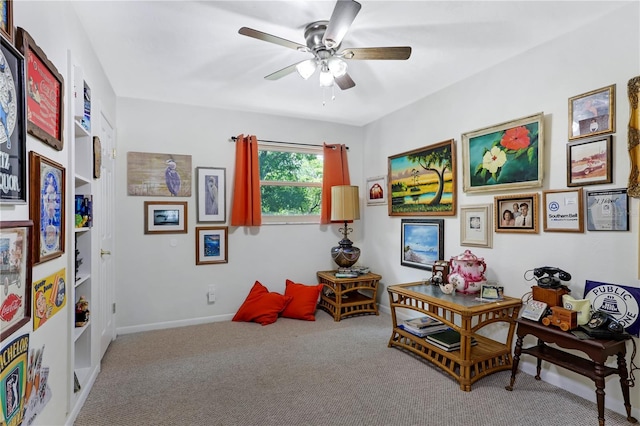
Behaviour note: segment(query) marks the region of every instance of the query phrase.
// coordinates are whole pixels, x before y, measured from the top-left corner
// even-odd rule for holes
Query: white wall
[[[195,226],[229,226],[235,161],[235,144],[229,141],[231,136],[254,134],[260,139],[316,144],[329,143],[343,143],[349,146],[350,172],[353,184],[362,185],[362,128],[274,116],[119,98],[118,103],[118,138],[120,149],[117,168],[116,201],[118,218],[116,260],[118,266],[116,296],[118,333],[231,318],[245,298],[254,282],[258,280],[272,291],[283,292],[286,279],[313,284],[317,283],[315,271],[333,269],[329,251],[341,238],[337,225],[265,225],[259,228],[229,227],[227,264],[195,265]],[[227,224],[196,224],[196,186],[194,182],[190,198],[174,198],[130,196],[126,193],[126,154],[130,151],[192,155],[192,169],[201,166],[226,168],[227,192]],[[188,201],[188,234],[143,235],[143,204],[148,201]],[[207,304],[206,292],[211,283],[216,285],[216,302]],[[356,222],[352,239],[358,246],[360,228]]]
[[[639,3],[628,6],[580,30],[507,61],[392,114],[366,127],[364,162],[367,176],[386,174],[388,156],[455,138],[457,147],[458,182],[457,191],[459,205],[493,204],[495,195],[537,192],[541,195],[542,189],[566,189],[566,149],[568,129],[568,98],[611,84],[616,84],[616,132],[614,136],[613,184],[589,186],[584,190],[626,187],[630,169],[627,151],[627,127],[629,116],[627,85],[629,79],[640,74],[640,58]],[[534,283],[523,280],[524,272],[538,266],[551,265],[569,271],[573,277],[569,284],[574,297],[582,297],[586,279],[637,287],[639,256],[639,199],[631,199],[631,232],[546,233],[541,230],[539,234],[493,234],[493,249],[460,246],[459,218],[445,218],[445,260],[470,248],[474,254],[484,258],[488,266],[487,279],[500,281],[508,296],[523,297]],[[462,190],[462,164],[461,134],[467,132],[540,112],[545,112],[545,166],[543,188],[496,193],[465,194]],[[386,207],[366,207],[364,214],[364,253],[367,263],[383,276],[380,302],[388,311],[388,299],[384,287],[397,283],[417,281],[429,275],[427,271],[400,266],[400,217],[388,217]],[[543,379],[557,382],[594,401],[592,382],[545,364]],[[621,393],[616,380],[609,380],[607,391],[607,407],[623,411]],[[632,401],[640,401],[640,393],[637,387],[632,389]],[[560,377],[571,377],[569,384]]]
[[[26,152],[35,151],[67,168],[69,164],[69,144],[71,128],[68,124],[66,107],[69,101],[66,97],[68,84],[67,51],[71,50],[77,63],[83,65],[87,81],[91,82],[94,97],[111,116],[115,117],[115,95],[102,69],[70,4],[65,2],[41,2],[37,1],[25,2],[14,2],[14,25],[25,28],[61,74],[65,80],[64,97],[65,112],[64,135],[65,144],[62,151],[57,151],[32,136],[27,135]],[[55,315],[34,332],[32,322],[26,325],[2,342],[1,348],[12,339],[26,333],[30,333],[30,349],[45,347],[43,362],[43,366],[48,366],[50,370],[48,382],[51,389],[52,398],[35,420],[35,425],[64,424],[67,414],[71,373],[71,367],[68,362],[69,352],[69,321],[73,308],[73,301],[67,300],[66,309]],[[32,281],[40,280],[66,267],[68,278],[69,251],[62,256],[33,267]],[[1,204],[0,215],[2,221],[13,220],[25,220],[29,218],[28,205],[11,205]],[[67,215],[71,207],[70,203],[67,207]],[[68,232],[67,239],[74,232]],[[67,185],[71,182],[67,176]]]

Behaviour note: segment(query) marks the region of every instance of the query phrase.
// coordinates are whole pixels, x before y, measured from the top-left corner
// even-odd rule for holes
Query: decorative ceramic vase
[[[470,250],[465,250],[465,252],[457,256],[452,257],[450,261],[450,273],[447,281],[456,283],[456,291],[463,293],[476,293],[480,291],[482,285],[486,283],[486,279],[484,273],[486,270],[486,264],[483,258],[479,258],[473,254]]]

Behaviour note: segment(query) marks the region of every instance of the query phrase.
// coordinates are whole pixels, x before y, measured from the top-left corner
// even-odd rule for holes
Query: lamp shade
[[[342,185],[331,187],[331,221],[350,221],[360,219],[359,206],[359,195],[358,186]]]

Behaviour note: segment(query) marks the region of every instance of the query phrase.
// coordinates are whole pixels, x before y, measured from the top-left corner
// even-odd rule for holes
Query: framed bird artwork
[[[141,196],[190,197],[192,184],[192,155],[185,155],[157,153],[127,152],[127,195]]]

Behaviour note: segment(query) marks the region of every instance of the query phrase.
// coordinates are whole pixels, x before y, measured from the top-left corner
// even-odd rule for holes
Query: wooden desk
[[[517,336],[510,383],[505,389],[511,391],[515,382],[520,355],[524,353],[537,357],[537,370],[535,378],[540,381],[541,363],[544,360],[589,378],[595,382],[599,425],[604,426],[605,378],[610,375],[619,374],[627,415],[627,420],[632,423],[638,422],[631,414],[628,374],[625,357],[626,353],[626,340],[600,340],[592,339],[580,340],[569,332],[563,331],[556,327],[543,325],[537,322],[522,318],[517,320]],[[564,348],[577,350],[586,354],[591,359],[586,359],[563,351],[547,345],[546,343],[553,343]],[[538,345],[524,349],[522,342],[524,337],[529,334],[538,338]],[[613,355],[617,356],[617,368],[609,367],[604,364],[608,358]]]
[[[436,286],[419,283],[410,283],[390,286],[387,289],[389,295],[393,326],[392,334],[388,344],[411,352],[436,365],[455,378],[463,391],[470,391],[472,383],[487,375],[512,368],[511,349],[516,320],[521,304],[521,299],[506,297],[502,300],[493,302],[476,300],[476,295],[445,294]],[[424,338],[419,337],[399,328],[396,313],[400,309],[407,309],[435,317],[459,332],[461,336],[461,345],[459,350],[448,352],[433,345]],[[487,325],[501,322],[508,323],[508,332],[504,343],[479,335],[477,331]],[[472,336],[477,341],[477,345],[471,346]]]
[[[377,295],[377,286],[379,281],[382,277],[378,274],[370,273],[360,275],[354,278],[335,278],[335,271],[319,271],[317,274],[318,282],[324,285],[318,305],[318,307],[327,312],[334,317],[334,321],[339,322],[342,318],[353,315],[364,314],[372,314],[379,315],[376,299]],[[365,290],[368,294],[360,292]]]

